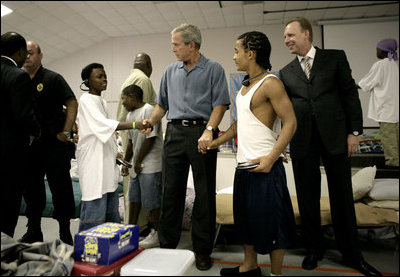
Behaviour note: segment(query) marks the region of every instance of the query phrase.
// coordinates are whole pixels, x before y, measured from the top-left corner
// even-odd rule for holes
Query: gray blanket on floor
[[[31,244],[25,243],[21,243],[10,237],[2,232],[1,235],[1,276],[68,276],[70,275],[74,264],[74,260],[72,256],[74,250],[73,246],[68,245],[62,242],[58,239],[51,242],[38,242]]]

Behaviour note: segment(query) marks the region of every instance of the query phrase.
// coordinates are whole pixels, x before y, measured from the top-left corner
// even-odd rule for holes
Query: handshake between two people
[[[207,154],[207,150],[215,149],[220,145],[214,140],[213,139],[213,135],[211,131],[204,131],[202,135],[198,140],[198,151],[203,154]],[[135,121],[134,124],[134,129],[140,130],[139,131],[143,134],[147,134],[146,135],[150,134],[153,129],[153,124],[151,123],[149,119],[146,119],[142,121]]]
[[[141,121],[134,121],[133,123],[133,127],[134,131],[135,129],[139,130],[142,134],[150,134],[153,129],[153,124],[150,123],[148,119]]]
[[[213,134],[211,131],[205,130],[202,135],[198,140],[198,151],[203,154],[207,154],[207,150],[215,149],[220,145],[214,140],[213,139]],[[140,133],[148,135],[149,134],[150,134],[153,129],[154,124],[151,123],[149,119],[146,119],[142,121],[135,121],[133,125],[134,125],[134,129],[136,129],[140,131]]]
[[[211,131],[204,131],[202,135],[198,140],[198,152],[203,153],[201,154],[206,154],[208,150],[216,149],[219,145],[213,138],[213,135]]]

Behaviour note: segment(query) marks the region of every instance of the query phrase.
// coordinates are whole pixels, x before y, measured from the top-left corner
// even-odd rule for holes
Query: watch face
[[[358,136],[359,134],[359,132],[357,131],[353,131],[353,135]]]
[[[208,126],[207,129],[208,130],[212,131],[212,126]]]

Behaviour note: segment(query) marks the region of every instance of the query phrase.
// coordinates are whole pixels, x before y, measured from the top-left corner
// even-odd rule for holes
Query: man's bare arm
[[[296,130],[297,126],[297,122],[293,107],[291,102],[287,94],[281,81],[273,82],[272,87],[277,87],[272,90],[276,91],[273,95],[271,99],[271,103],[278,117],[280,117],[282,121],[282,128],[279,135],[277,142],[272,150],[274,157],[278,158],[281,153],[285,150],[287,146],[290,142]]]
[[[282,121],[282,128],[279,135],[278,139],[274,147],[269,155],[254,160],[250,163],[260,162],[260,166],[253,170],[255,172],[268,172],[271,170],[272,166],[279,157],[282,152],[284,151],[291,140],[296,130],[297,124],[296,116],[295,115],[292,104],[287,94],[281,81],[277,80],[268,83],[269,86],[267,90],[264,90],[265,95],[266,99],[270,100],[274,110],[278,117],[280,117]]]
[[[210,143],[209,147],[207,147],[207,150],[214,149],[218,147],[220,145],[232,139],[236,138],[237,134],[237,121],[235,121],[230,127],[227,131],[217,138]]]

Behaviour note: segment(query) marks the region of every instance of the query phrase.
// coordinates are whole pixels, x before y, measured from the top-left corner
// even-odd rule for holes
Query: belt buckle
[[[183,125],[181,126],[188,127],[189,127],[189,120],[182,120],[181,124]]]

